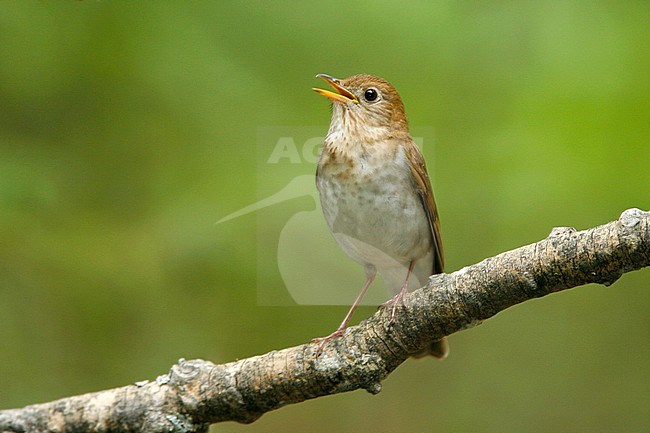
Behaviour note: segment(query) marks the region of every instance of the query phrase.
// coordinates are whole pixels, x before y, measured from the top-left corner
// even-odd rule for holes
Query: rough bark
[[[146,381],[123,387],[0,412],[0,432],[106,432],[205,432],[210,424],[230,420],[249,424],[265,413],[283,406],[322,396],[363,388],[374,394],[380,392],[382,380],[412,354],[431,341],[473,326],[507,308],[524,301],[589,283],[613,284],[623,273],[650,266],[650,213],[635,209],[624,211],[619,220],[581,232],[569,227],[555,228],[545,240],[503,253],[453,273],[433,276],[427,286],[409,295],[392,325],[388,326],[388,314],[382,309],[357,326],[349,328],[343,337],[333,340],[318,354],[316,344],[306,344],[220,365],[202,360],[181,360],[167,373],[150,382]]]

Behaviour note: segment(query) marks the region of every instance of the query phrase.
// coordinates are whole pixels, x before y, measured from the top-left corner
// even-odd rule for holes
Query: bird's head
[[[396,131],[408,131],[407,121],[403,104],[399,95],[393,86],[382,78],[365,74],[354,75],[345,79],[337,79],[327,74],[318,74],[317,77],[324,79],[337,93],[327,90],[312,88],[318,93],[330,99],[333,104],[332,120],[330,127],[330,133],[338,131],[348,134],[359,135],[362,139],[384,134],[390,134]]]

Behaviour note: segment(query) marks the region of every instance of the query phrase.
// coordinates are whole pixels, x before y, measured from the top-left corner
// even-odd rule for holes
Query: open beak
[[[339,93],[335,93],[330,91],[317,88],[311,88],[316,92],[328,98],[334,102],[349,103],[351,102],[356,104],[360,103],[356,96],[344,87],[340,85],[340,80],[326,74],[319,74],[315,77],[324,79],[327,83],[331,85]]]

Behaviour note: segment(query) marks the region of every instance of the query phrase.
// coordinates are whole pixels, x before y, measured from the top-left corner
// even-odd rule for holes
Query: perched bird
[[[317,167],[316,182],[324,215],[330,230],[339,245],[350,258],[364,266],[366,281],[339,328],[329,336],[312,340],[320,343],[319,351],[326,342],[343,334],[353,313],[378,272],[394,296],[383,306],[390,309],[392,322],[406,292],[426,285],[429,275],[443,272],[444,260],[437,210],[423,156],[410,135],[403,103],[395,88],[382,78],[366,74],[356,75],[340,80],[325,74],[319,74],[336,92],[316,88],[312,90],[332,100],[332,118]],[[446,339],[432,343],[424,352],[444,359],[448,352]]]

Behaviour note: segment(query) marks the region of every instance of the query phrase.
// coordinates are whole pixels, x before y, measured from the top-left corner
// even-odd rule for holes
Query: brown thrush
[[[338,93],[316,88],[312,89],[333,102],[331,123],[325,139],[316,174],[316,181],[325,218],[332,234],[346,254],[364,267],[366,278],[365,283],[339,328],[328,337],[313,339],[321,344],[319,351],[326,342],[343,334],[352,315],[378,272],[394,296],[384,306],[391,309],[391,323],[407,291],[424,286],[430,275],[443,272],[444,259],[439,227],[439,220],[423,156],[410,135],[403,103],[395,88],[382,78],[363,74],[340,80],[325,74],[316,75],[329,83]],[[424,352],[442,358],[448,354],[446,339],[432,343]]]

